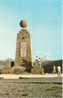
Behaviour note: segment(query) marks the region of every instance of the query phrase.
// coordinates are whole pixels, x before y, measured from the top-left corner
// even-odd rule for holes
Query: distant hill
[[[5,65],[6,67],[6,61],[2,60],[0,60],[0,69],[2,69]]]
[[[52,60],[48,61],[50,60],[46,61],[43,61],[42,64],[43,69],[44,67],[44,72],[47,73],[52,73],[53,72],[53,68],[55,65],[56,69],[56,72],[59,72],[57,70],[57,66],[61,66],[61,73],[62,71],[62,62],[63,60],[53,60],[55,61]],[[9,61],[7,60],[3,61],[5,60],[0,60],[0,69],[1,69],[8,65],[9,63]],[[14,63],[13,61],[11,65],[15,65],[14,64]],[[12,67],[13,66],[11,66],[11,67]]]

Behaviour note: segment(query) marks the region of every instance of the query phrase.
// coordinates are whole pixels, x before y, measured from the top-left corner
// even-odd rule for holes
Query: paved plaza
[[[51,77],[45,78],[47,77],[37,78],[27,78],[13,79],[0,79],[0,98],[62,98],[62,79],[59,75],[59,77]]]

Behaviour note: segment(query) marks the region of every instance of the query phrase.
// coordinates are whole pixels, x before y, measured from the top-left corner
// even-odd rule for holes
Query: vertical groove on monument
[[[25,71],[30,72],[31,72],[32,65],[32,61],[31,50],[31,41],[30,34],[26,29],[25,21],[22,20],[20,23],[20,25],[22,28],[17,35],[16,49],[16,58],[15,62],[16,66],[24,67],[25,69]]]

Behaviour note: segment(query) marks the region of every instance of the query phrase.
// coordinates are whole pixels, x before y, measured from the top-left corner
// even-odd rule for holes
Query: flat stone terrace
[[[59,75],[58,77],[49,77],[35,78],[27,78],[13,79],[0,79],[0,98],[62,98],[62,79]]]

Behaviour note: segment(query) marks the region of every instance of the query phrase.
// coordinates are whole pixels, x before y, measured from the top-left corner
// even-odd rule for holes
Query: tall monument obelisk
[[[30,34],[27,30],[27,28],[26,30],[27,25],[26,21],[22,20],[20,22],[20,27],[22,28],[17,35],[16,49],[16,54],[15,65],[18,66],[25,67],[25,69],[27,72],[31,72],[32,65],[32,61],[31,50],[31,41]]]

